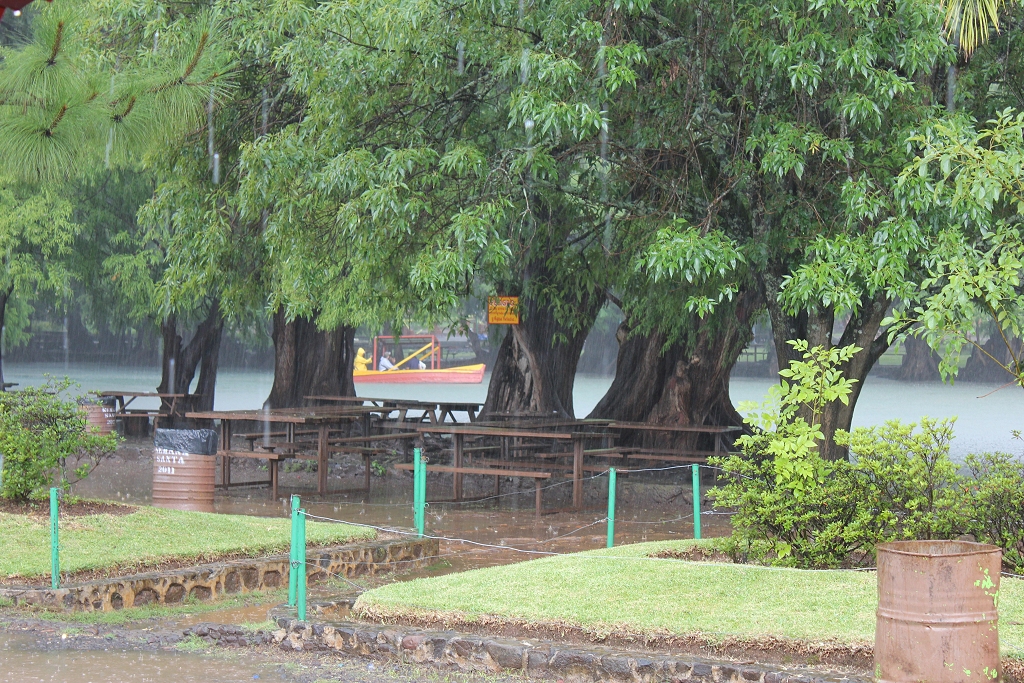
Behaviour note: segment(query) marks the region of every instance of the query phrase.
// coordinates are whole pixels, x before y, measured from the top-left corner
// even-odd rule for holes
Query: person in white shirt
[[[379,361],[378,368],[379,371],[385,371],[393,369],[395,367],[392,361],[392,355],[390,351],[385,351],[382,355]]]

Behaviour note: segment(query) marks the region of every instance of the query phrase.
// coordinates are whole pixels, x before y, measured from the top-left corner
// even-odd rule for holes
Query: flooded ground
[[[280,666],[247,663],[240,659],[175,651],[143,651],[123,649],[74,649],[54,648],[49,640],[33,635],[7,632],[0,642],[0,670],[5,681],[25,683],[239,683],[257,680],[266,683],[282,683],[296,679],[283,673]]]
[[[1019,454],[1024,450],[1024,443],[1013,439],[1011,429],[1024,429],[1024,390],[1010,386],[981,399],[999,386],[971,383],[944,384],[937,382],[914,383],[869,377],[857,406],[853,426],[877,425],[894,418],[913,422],[924,416],[935,418],[958,417],[951,454],[961,460],[967,453],[999,450]],[[83,390],[153,391],[159,380],[158,369],[71,365],[68,369],[56,364],[4,364],[5,379],[23,385],[40,384],[45,372],[57,376],[67,375],[81,384]],[[220,410],[260,408],[273,383],[272,371],[226,370],[219,371],[215,407]],[[484,402],[489,376],[482,383],[477,385],[403,385],[369,384],[356,385],[360,395],[444,401]],[[574,387],[575,414],[583,417],[592,410],[611,384],[611,377],[578,375]],[[731,382],[731,395],[735,403],[762,400],[773,382],[766,378],[734,377]],[[155,399],[138,399],[132,407],[156,408]]]
[[[487,544],[483,547],[461,542],[441,542],[442,565],[432,569],[432,573],[462,570],[536,558],[552,552],[572,552],[606,545],[607,476],[591,477],[584,482],[585,510],[535,516],[533,485],[518,490],[506,481],[498,498],[494,498],[492,477],[465,477],[466,495],[483,497],[487,500],[458,503],[434,502],[427,507],[427,534]],[[688,467],[660,472],[620,476],[617,490],[616,543],[693,537],[692,478]],[[281,496],[297,491],[310,515],[389,529],[412,527],[412,476],[390,470],[386,477],[373,476],[370,494],[342,494],[319,499],[307,494],[315,487],[315,472],[281,472]],[[107,463],[74,488],[78,495],[142,504],[150,503],[152,487],[152,460],[148,442],[135,438],[124,445],[117,461]],[[271,501],[266,487],[233,489],[230,494],[217,493],[215,512],[280,517],[289,515],[286,500]],[[338,488],[359,486],[362,482],[362,465],[349,458],[331,464],[330,485]],[[567,508],[571,498],[571,480],[556,480],[544,489],[545,509]],[[729,534],[728,516],[711,510],[705,496],[702,529],[704,537]],[[428,477],[428,500],[451,498],[451,478],[441,475]],[[234,461],[232,481],[265,479],[254,463]]]

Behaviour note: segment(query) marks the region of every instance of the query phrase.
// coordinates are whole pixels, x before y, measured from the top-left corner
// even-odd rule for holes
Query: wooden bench
[[[427,472],[442,472],[456,474],[463,474],[491,476],[495,476],[497,482],[503,477],[533,478],[535,486],[535,511],[538,518],[542,513],[542,481],[550,479],[552,475],[550,472],[543,472],[500,469],[481,467],[461,467],[438,465],[425,465]],[[413,463],[401,463],[394,466],[397,469],[411,471],[415,468]]]
[[[274,444],[267,450],[236,451],[232,450],[224,450],[218,451],[217,455],[222,457],[222,482],[216,488],[224,488],[261,485],[269,485],[271,489],[272,501],[278,498],[279,462],[286,460],[318,461],[318,455],[298,452],[293,448],[283,449],[282,446],[292,446],[292,444]],[[270,479],[266,481],[243,482],[232,484],[230,480],[230,466],[229,462],[231,458],[240,458],[264,460],[268,462],[270,473]],[[330,494],[356,492],[362,492],[369,493],[371,484],[371,466],[372,452],[361,452],[364,462],[364,484],[362,488],[330,491],[326,492]]]
[[[597,451],[585,451],[585,455],[604,458],[615,458],[663,462],[673,462],[693,464],[702,464],[707,462],[708,457],[716,455],[729,455],[724,451],[719,452],[709,451],[665,451],[657,449],[627,448],[619,449],[601,449]]]

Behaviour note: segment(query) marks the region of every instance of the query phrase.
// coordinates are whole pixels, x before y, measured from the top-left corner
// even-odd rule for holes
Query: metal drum
[[[961,541],[903,541],[878,545],[877,551],[878,604],[874,653],[876,682],[899,683],[992,682],[1001,679],[996,601],[1001,569],[1001,549],[995,546]]]
[[[217,444],[216,433],[211,430],[179,430],[157,429],[154,438],[153,487],[153,506],[181,510],[214,512],[215,469]]]

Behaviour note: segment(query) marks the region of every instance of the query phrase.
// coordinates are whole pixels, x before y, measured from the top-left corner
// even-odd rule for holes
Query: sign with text
[[[515,325],[519,324],[519,297],[513,296],[498,296],[494,297],[488,297],[488,324],[511,324]]]

